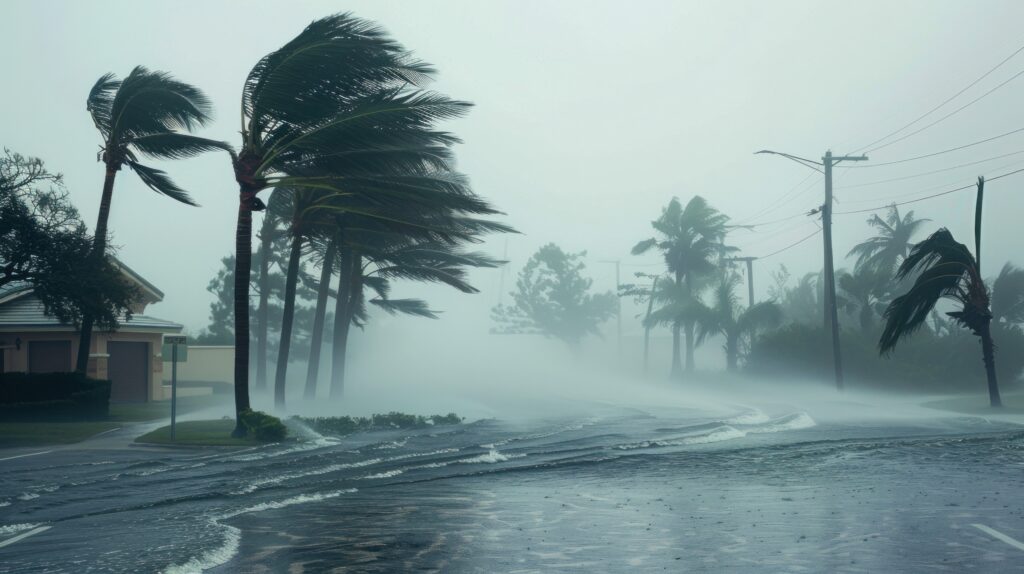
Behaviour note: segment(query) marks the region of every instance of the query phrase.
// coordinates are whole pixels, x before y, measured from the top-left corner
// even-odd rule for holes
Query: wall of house
[[[107,346],[108,341],[143,342],[149,344],[149,379],[147,383],[149,400],[161,400],[166,398],[163,386],[163,364],[160,354],[163,333],[104,332],[96,331],[92,336],[91,357],[87,371],[88,376],[99,379],[108,378],[107,362],[109,357]],[[13,345],[16,339],[21,339],[20,349],[12,348],[4,348],[4,370],[9,372],[29,370],[29,343],[33,341],[71,341],[70,364],[73,368],[77,354],[79,337],[77,332],[64,331],[62,332],[10,332],[0,333],[0,340],[6,345]]]
[[[193,346],[189,345],[187,361],[178,364],[177,376],[179,381],[202,382],[209,382],[233,384],[234,378],[234,346]],[[169,385],[171,372],[170,357],[163,357],[164,363],[163,377]]]

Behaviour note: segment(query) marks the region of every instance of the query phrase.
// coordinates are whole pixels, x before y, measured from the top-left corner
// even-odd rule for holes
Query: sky
[[[96,160],[100,139],[85,109],[86,94],[97,78],[108,71],[124,77],[136,64],[166,71],[205,90],[216,106],[216,120],[200,135],[237,142],[241,83],[257,59],[288,41],[313,19],[344,10],[375,21],[440,72],[432,88],[476,105],[468,117],[444,126],[465,140],[458,148],[459,167],[522,234],[490,238],[481,248],[511,261],[503,290],[500,270],[479,271],[472,276],[482,293],[466,297],[438,287],[399,285],[395,296],[424,296],[445,313],[442,320],[382,319],[374,329],[400,328],[419,337],[442,339],[453,330],[487,332],[489,310],[513,284],[515,273],[539,246],[552,241],[570,251],[584,251],[596,290],[614,289],[614,260],[621,261],[621,281],[658,269],[656,256],[630,256],[630,247],[651,235],[650,223],[674,195],[685,201],[697,194],[741,224],[764,224],[729,236],[744,255],[762,257],[791,246],[817,230],[815,218],[802,215],[823,202],[821,174],[778,156],[753,155],[765,148],[816,159],[829,149],[838,154],[857,151],[929,111],[1024,45],[1024,4],[1017,1],[706,2],[494,1],[245,2],[181,0],[175,2],[6,0],[0,4],[0,39],[7,52],[0,109],[0,146],[43,159],[51,170],[63,173],[72,198],[90,225],[95,222],[104,170]],[[205,287],[232,249],[238,191],[226,155],[212,155],[159,165],[202,205],[189,208],[149,191],[127,168],[118,176],[109,226],[120,258],[166,293],[147,313],[183,323],[193,334],[206,325],[211,297]],[[867,213],[845,214],[952,189],[1024,167],[1024,132],[949,154],[887,166],[871,166],[952,148],[1024,127],[1024,78],[1015,78],[982,99],[916,135],[873,152],[855,169],[836,168],[834,240],[838,267],[853,265],[842,255],[868,235]],[[986,195],[983,269],[993,276],[1006,260],[1024,266],[1024,237],[1018,229],[1024,202],[1024,173],[990,183]],[[970,242],[974,194],[967,190],[903,207],[932,220],[927,232],[946,225],[962,242]],[[821,268],[821,235],[754,263],[757,297],[766,298],[770,272],[784,264],[795,277]],[[902,134],[927,125],[1024,70],[1023,52],[952,102]],[[640,328],[627,301],[626,331]],[[946,169],[1015,152],[1021,153],[961,168]]]

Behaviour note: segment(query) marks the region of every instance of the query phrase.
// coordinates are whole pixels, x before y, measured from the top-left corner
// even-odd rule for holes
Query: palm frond
[[[183,203],[194,206],[199,206],[191,198],[187,192],[175,184],[164,171],[157,169],[148,167],[130,159],[125,161],[129,166],[139,177],[146,185],[155,191]]]
[[[435,311],[431,310],[425,301],[417,299],[386,299],[376,298],[369,301],[374,305],[392,315],[400,313],[415,316],[437,319],[438,317]]]
[[[233,152],[233,148],[228,143],[196,136],[174,132],[165,132],[145,135],[133,138],[128,143],[133,146],[144,155],[159,159],[183,159],[197,156],[206,152],[219,150]]]

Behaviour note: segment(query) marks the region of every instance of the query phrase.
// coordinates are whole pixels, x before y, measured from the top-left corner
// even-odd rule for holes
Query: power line
[[[862,169],[873,168],[904,163],[932,157],[968,148],[999,139],[1024,131],[1024,127],[1009,131],[1005,133],[967,144],[923,155],[893,161],[860,166],[844,166],[845,169]]]
[[[946,115],[910,133],[867,151],[872,152],[889,146],[904,140],[922,132],[931,127],[958,113],[989,95],[1024,74],[1024,70],[1022,70],[1011,77],[980,96],[958,108]]]
[[[783,248],[765,255],[757,257],[759,259],[764,259],[778,254],[788,250],[804,242],[818,234],[821,233],[822,229],[817,229],[811,234]]]
[[[812,172],[798,184],[772,204],[770,204],[754,215],[738,220],[737,224],[742,224],[777,211],[783,206],[804,195],[820,182],[822,178],[816,178],[808,184],[808,182],[815,174]],[[764,224],[752,223],[751,225],[757,226]]]
[[[925,176],[954,170],[1016,155],[1024,153],[1024,149],[1013,152],[959,165],[906,176],[851,185],[843,186],[841,190],[864,187],[917,178]]]
[[[908,197],[916,196],[933,190],[940,189],[953,185],[953,182],[947,182],[940,184],[921,189],[915,191],[882,197],[876,197],[863,199],[847,200],[843,203],[850,204],[858,204],[873,203],[885,200],[895,200]],[[998,171],[1020,165],[1024,160],[1018,160],[998,167],[993,169],[993,171]]]
[[[852,211],[840,212],[834,212],[838,215],[864,213],[871,212],[892,206],[900,206],[918,202],[954,193],[968,189],[974,188],[976,184],[970,184],[958,188],[935,194],[915,199],[902,202],[891,203],[872,208]],[[1024,167],[1005,174],[987,179],[986,181],[993,181],[1019,173],[1024,172]]]
[[[899,133],[914,125],[941,108],[973,87],[994,72],[1011,59],[1024,50],[1024,45],[1016,50],[982,75],[962,89],[939,104],[907,124],[892,132],[866,145],[856,148],[862,150],[884,141],[890,137]]]

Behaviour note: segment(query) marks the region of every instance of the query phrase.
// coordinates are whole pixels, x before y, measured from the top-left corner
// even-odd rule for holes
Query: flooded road
[[[138,448],[66,450],[0,461],[0,572],[212,572],[673,572],[1006,572],[1024,570],[1024,515],[1024,430],[1018,425],[967,416],[950,416],[926,423],[824,423],[812,412],[737,407],[727,416],[684,409],[633,409],[604,406],[588,415],[515,422],[494,419],[417,431],[368,432],[342,438],[307,434],[298,441],[235,452],[159,450]]]

